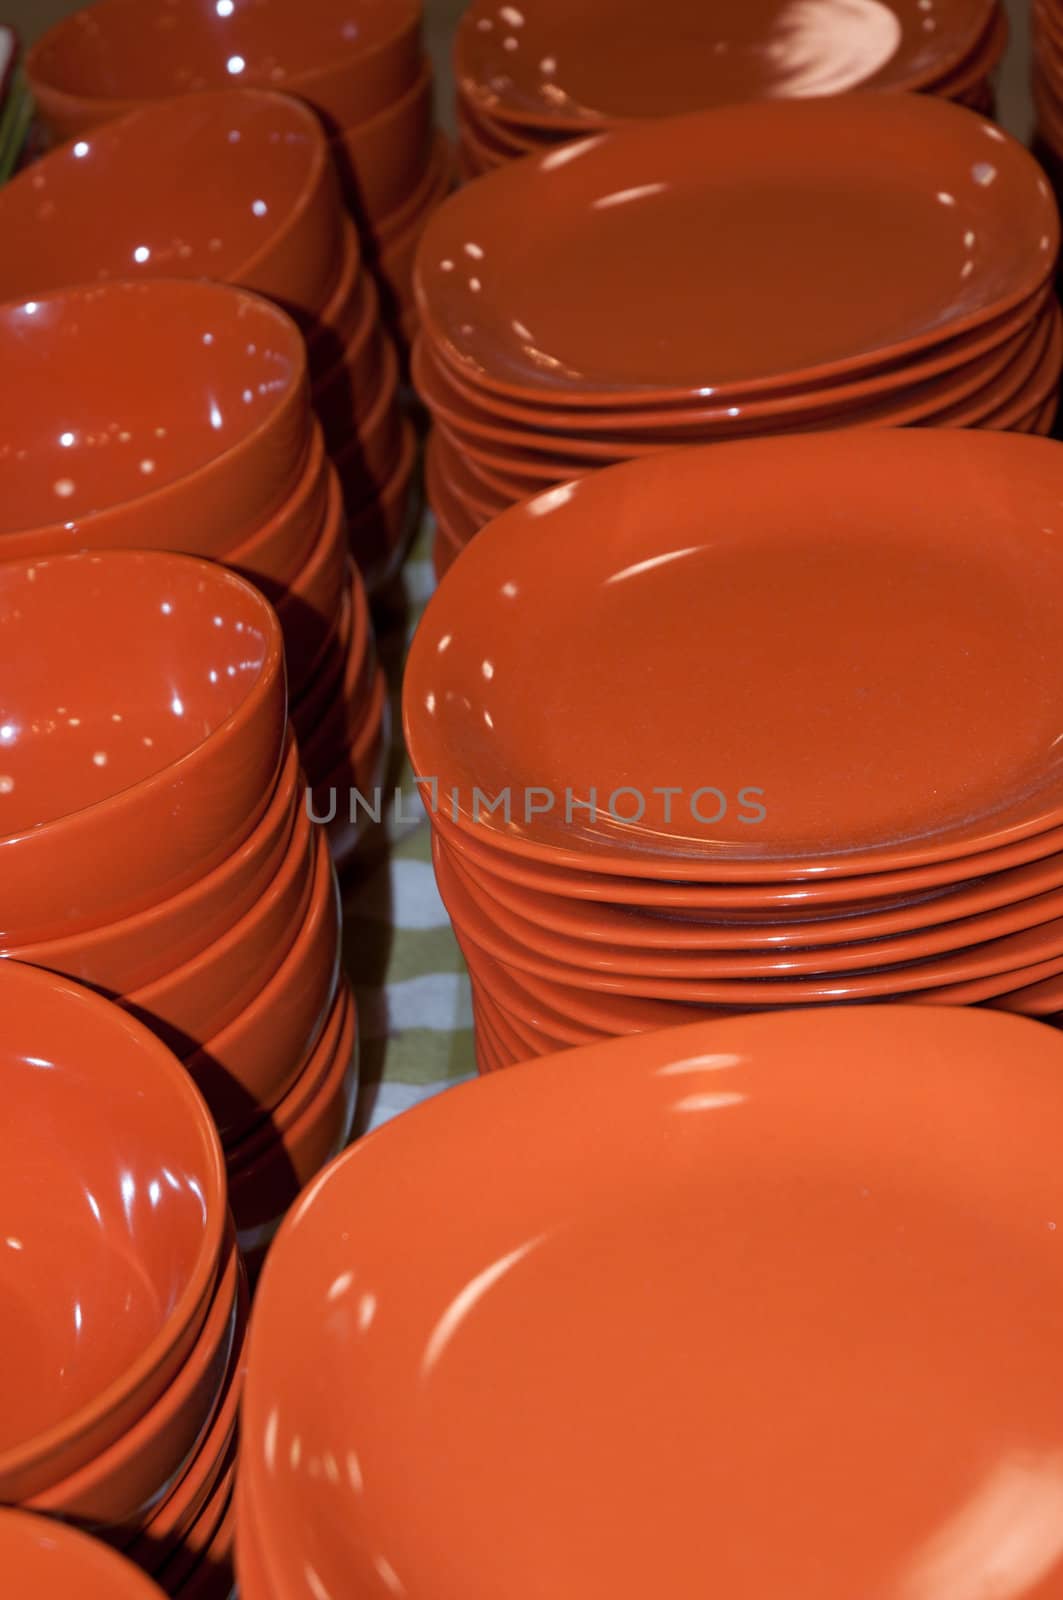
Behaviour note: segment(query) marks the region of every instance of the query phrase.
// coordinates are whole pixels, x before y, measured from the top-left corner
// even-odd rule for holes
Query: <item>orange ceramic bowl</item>
[[[307,740],[325,717],[332,711],[338,701],[350,701],[374,666],[376,656],[365,584],[354,566],[349,569],[349,601],[345,604],[334,660],[330,658],[327,671],[317,674],[299,701],[289,709],[291,723],[301,741]]]
[[[109,1447],[75,1473],[33,1499],[28,1508],[112,1529],[142,1521],[182,1473],[199,1446],[217,1406],[231,1359],[237,1324],[239,1289],[243,1271],[230,1221],[215,1293],[197,1341],[176,1376],[150,1410]]]
[[[382,219],[401,209],[415,192],[431,165],[434,139],[433,118],[433,72],[426,59],[415,82],[404,96],[370,119],[349,126],[329,141],[342,191],[350,209],[370,232],[375,219]]]
[[[274,789],[284,746],[286,699],[282,639],[276,615],[256,589],[219,566],[170,553],[110,551],[0,566],[0,635],[6,660],[18,664],[0,693],[0,876],[3,882],[1,942],[7,947],[71,933],[140,911],[184,890],[231,855],[251,833],[262,797]]]
[[[344,217],[339,273],[333,293],[312,326],[305,333],[311,381],[315,383],[339,360],[357,330],[361,327],[371,309],[367,304],[366,289],[371,281],[363,270],[360,245],[356,228],[350,217]]]
[[[328,515],[330,479],[329,464],[320,427],[315,421],[311,425],[311,442],[303,473],[294,491],[269,521],[242,544],[225,554],[225,564],[253,583],[275,603],[304,564],[321,535]]]
[[[295,100],[272,92],[233,87],[219,92],[155,102],[55,149],[4,187],[0,197],[0,231],[9,244],[0,263],[0,301],[24,299],[56,289],[118,278],[203,277],[240,285],[278,300],[298,321],[313,321],[334,290],[343,223],[339,192],[324,133],[310,109]]]
[[[276,876],[287,853],[301,793],[298,750],[289,731],[283,768],[274,791],[262,801],[262,813],[244,842],[210,872],[177,895],[132,916],[79,933],[38,943],[15,946],[3,954],[46,969],[117,995],[134,992],[182,966],[226,933],[254,906]]]
[[[329,468],[329,503],[325,525],[307,560],[276,602],[277,614],[284,640],[289,692],[293,700],[303,692],[338,621],[344,596],[348,553],[347,526],[341,488],[337,472]]]
[[[328,705],[316,721],[307,726],[300,745],[305,770],[312,784],[314,772],[328,771],[334,761],[334,751],[346,747],[358,738],[371,705],[376,679],[377,664],[376,651],[363,645],[361,650],[353,640],[345,669]]]
[[[306,686],[299,698],[289,707],[289,722],[298,740],[307,730],[306,707],[322,694],[329,700],[336,691],[342,677],[351,639],[352,625],[351,597],[349,591],[345,591],[337,622]],[[353,566],[348,560],[348,573]]]
[[[325,433],[326,445],[333,457],[342,454],[356,436],[363,440],[361,451],[368,469],[378,470],[380,455],[393,447],[394,431],[388,432],[388,425],[397,415],[398,368],[396,355],[390,342],[378,340],[365,346],[354,345],[345,355],[343,360],[315,388],[313,401],[316,413]]]
[[[440,192],[450,186],[453,173],[453,154],[449,137],[441,130],[437,129],[429,165],[418,187],[403,205],[374,224],[374,243],[378,248],[382,248],[427,218],[427,214]]]
[[[321,417],[335,466],[341,482],[348,515],[352,515],[375,499],[394,471],[402,448],[402,414],[398,405],[398,361],[390,342],[385,350],[385,375],[375,402],[363,421],[353,428],[343,414]]]
[[[182,1543],[237,1455],[238,1413],[243,1384],[249,1295],[246,1272],[241,1266],[236,1326],[229,1366],[216,1411],[201,1442],[184,1472],[133,1540],[122,1549],[145,1570],[158,1572]]]
[[[383,805],[382,790],[386,774],[391,728],[391,717],[384,672],[378,672],[370,701],[360,728],[356,735],[347,734],[330,755],[323,749],[320,759],[324,776],[316,779],[312,797],[313,815],[327,825],[330,848],[338,869],[345,867]]]
[[[355,0],[338,10],[333,0],[307,0],[295,9],[288,0],[263,0],[251,7],[218,8],[217,0],[178,0],[168,8],[166,33],[160,37],[157,14],[135,0],[102,0],[54,26],[27,54],[26,69],[39,114],[55,138],[71,137],[144,101],[239,83],[276,89],[308,102],[334,129],[346,128],[394,103],[415,81],[421,62],[421,8],[416,0]]]
[[[0,1510],[0,1568],[10,1595],[31,1597],[35,1600],[67,1600],[74,1595],[79,1600],[164,1600],[163,1591],[133,1564],[88,1535],[49,1519],[14,1510]]]
[[[310,444],[305,346],[292,319],[266,301],[225,285],[196,281],[155,280],[143,283],[119,282],[63,291],[0,308],[0,362],[6,377],[0,411],[4,444],[0,457],[0,553],[4,560],[105,545],[184,549],[192,538],[196,553],[220,557],[249,537],[276,512],[298,483]]]
[[[385,344],[380,318],[379,297],[371,276],[364,274],[361,287],[362,310],[348,342],[332,365],[315,380],[311,393],[311,402],[318,416],[328,421],[331,441],[348,437],[351,424],[363,420],[377,398],[384,378]]]
[[[415,485],[418,457],[417,437],[410,423],[404,419],[398,463],[375,498],[350,513],[348,527],[349,547],[371,595],[384,586],[396,572],[412,532],[416,506]],[[352,505],[358,491],[357,474],[352,471],[351,480]]]
[[[313,860],[313,833],[304,807],[297,809],[289,844],[277,873],[247,912],[222,935],[186,963],[166,973],[155,982],[124,997],[120,1003],[165,1040],[176,1053],[185,1058],[233,1019],[280,963],[295,938],[309,902]]]
[[[305,1065],[332,1002],[338,980],[339,904],[331,861],[320,829],[314,824],[313,874],[310,893],[296,938],[239,1013],[185,1061],[186,1068],[206,1099],[222,1138],[227,1145],[239,1140],[281,1100]],[[302,819],[310,826],[304,807]]]
[[[268,1121],[230,1152],[228,1164],[230,1189],[240,1245],[252,1276],[283,1216],[306,1184],[344,1147],[353,1123],[357,1091],[355,1005],[346,980],[340,983],[325,1029],[306,1068]]]
[[[6,1247],[0,1253],[5,1305],[5,1358],[18,1381],[11,1383],[0,1421],[0,1493],[7,1502],[39,1495],[91,1461],[141,1419],[171,1383],[194,1346],[215,1291],[226,1221],[225,1182],[220,1146],[206,1106],[182,1066],[148,1030],[100,996],[37,969],[6,961],[0,968],[5,1094],[0,1185]]]

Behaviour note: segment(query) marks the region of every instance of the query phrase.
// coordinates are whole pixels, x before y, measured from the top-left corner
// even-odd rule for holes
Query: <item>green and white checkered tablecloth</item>
[[[401,737],[401,670],[410,638],[435,584],[431,558],[432,521],[428,514],[387,606],[378,609],[378,645],[392,690],[392,756],[381,819],[356,866],[344,875],[344,952],[359,1011],[362,1086],[356,1131],[376,1126],[415,1103],[475,1073],[470,990],[466,970],[435,883],[428,818],[415,787]]]

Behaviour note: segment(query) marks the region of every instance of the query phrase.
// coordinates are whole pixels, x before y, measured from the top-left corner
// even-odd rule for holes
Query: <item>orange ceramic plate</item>
[[[1056,669],[1063,550],[1044,530],[1061,526],[1063,464],[1052,442],[1009,435],[937,430],[865,431],[681,450],[597,474],[511,509],[479,533],[427,609],[411,652],[403,693],[409,750],[433,805],[458,827],[502,850],[576,869],[658,879],[768,883],[889,871],[972,855],[1061,825],[1063,669]]]
[[[1023,1020],[967,1012],[897,1008],[745,1019],[587,1048],[452,1091],[359,1143],[307,1192],[284,1226],[262,1276],[252,1332],[244,1418],[243,1501],[271,1587],[286,1600],[329,1594],[535,1597],[563,1591],[602,1600],[718,1593],[851,1600],[851,1596],[955,1593],[955,1572],[1021,1571],[1012,1593],[1047,1598],[1063,1580],[1058,1504],[1063,1408],[1056,1379],[1063,1304],[1057,1261],[1063,1197],[1057,1131],[1063,1112],[1063,1041]]]
[[[1029,154],[994,126],[959,108],[923,97],[869,95],[746,105],[631,127],[508,166],[453,196],[431,218],[418,249],[416,280],[419,308],[432,341],[483,388],[522,400],[554,395],[595,408],[625,392],[648,400],[708,400],[865,373],[982,325],[1029,297],[1049,276],[1058,244],[1058,220],[1046,180]],[[523,221],[531,214],[550,221],[530,235]]]
[[[958,68],[978,45],[993,15],[993,0],[939,0],[930,8],[911,0],[814,0],[799,6],[780,0],[744,0],[739,7],[722,0],[670,0],[650,8],[639,0],[527,0],[519,6],[498,6],[494,0],[475,0],[460,23],[455,46],[455,75],[467,95],[518,126],[582,129],[621,119],[664,116],[742,101],[835,94],[863,87],[911,89],[932,85]]]

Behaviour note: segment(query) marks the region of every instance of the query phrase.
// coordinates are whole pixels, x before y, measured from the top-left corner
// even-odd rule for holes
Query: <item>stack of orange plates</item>
[[[452,1090],[360,1142],[298,1204],[266,1265],[252,1317],[237,1503],[237,1570],[242,1600],[383,1600],[399,1596],[700,1600],[705,1595],[831,1600],[873,1596],[1057,1596],[1063,1579],[1060,1391],[1063,1039],[1027,1021],[958,1011],[871,1007],[854,1011],[751,1018],[615,1041]]]
[[[181,1600],[222,1600],[231,1587],[232,1512],[238,1409],[244,1373],[248,1288],[227,1209],[222,1153],[206,1106],[178,1061],[149,1031],[99,995],[18,963],[0,962],[5,1108],[0,1140],[4,1236],[0,1239],[7,1390],[0,1427],[0,1500],[92,1528]],[[0,1570],[11,1595],[80,1595],[93,1590],[30,1585],[6,1539],[14,1525],[0,1517]]]
[[[525,0],[518,5],[473,0],[458,29],[454,49],[462,175],[469,179],[528,154],[635,119],[675,115],[746,100],[806,98],[863,89],[918,90],[993,114],[993,76],[1007,44],[1007,21],[1001,0],[818,0],[796,5],[780,0],[670,0],[650,7],[640,0]]]
[[[507,168],[454,195],[433,217],[420,245],[416,275],[422,330],[413,362],[414,377],[433,418],[427,485],[439,525],[437,564],[441,571],[484,522],[515,500],[606,465],[683,444],[846,426],[907,425],[1048,431],[1055,413],[1063,344],[1051,279],[1059,237],[1057,209],[1044,174],[1027,152],[984,118],[927,97],[878,94],[736,106],[610,133]]]
[[[403,694],[408,746],[434,826],[437,878],[472,974],[479,1012],[511,1060],[599,1037],[745,1010],[882,999],[997,1006],[1047,1017],[1063,1011],[1063,683],[1057,630],[1063,595],[1063,451],[1051,440],[959,431],[870,430],[676,452],[581,479],[509,510],[477,538],[431,600],[412,647]]]
[[[55,140],[82,138],[106,121],[161,98],[235,86],[281,90],[309,104],[323,123],[348,210],[356,221],[380,287],[392,328],[400,336],[412,310],[409,278],[416,241],[428,215],[451,185],[450,145],[433,127],[433,73],[423,48],[421,0],[304,0],[296,6],[287,0],[168,0],[164,13],[142,0],[99,0],[58,23],[28,52],[26,70],[42,122]]]
[[[325,134],[309,108],[276,93],[236,88],[151,103],[53,151],[0,190],[0,232],[9,243],[0,262],[0,302],[36,297],[56,289],[123,278],[214,278],[265,294],[291,314],[306,338],[312,403],[355,530],[352,551],[370,585],[385,581],[403,551],[415,457],[413,434],[400,415],[395,357],[381,323],[379,297],[352,223],[345,217]],[[310,486],[323,503],[328,466],[318,450]]]
[[[1032,11],[1032,31],[1034,51],[1033,70],[1033,89],[1039,151],[1058,187],[1063,174],[1063,7],[1058,0],[1034,0]]]

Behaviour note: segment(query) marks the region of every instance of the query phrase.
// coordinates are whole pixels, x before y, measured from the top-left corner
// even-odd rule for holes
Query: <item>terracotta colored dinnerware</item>
[[[152,117],[152,103],[204,91],[280,91],[308,104],[324,125],[324,138],[347,210],[357,220],[368,260],[386,292],[384,310],[393,334],[400,339],[412,303],[409,292],[394,300],[395,272],[381,257],[400,231],[416,238],[441,194],[433,181],[441,146],[433,131],[433,72],[423,49],[419,0],[358,0],[339,8],[329,0],[315,0],[296,12],[283,0],[246,5],[239,1],[196,0],[101,0],[56,25],[28,52],[27,71],[41,119],[54,140],[89,142],[100,126],[122,116]],[[254,284],[283,301],[286,297],[271,283]]]
[[[308,390],[306,348],[295,324],[278,307],[229,285],[167,279],[133,284],[124,280],[54,292],[0,309],[0,350],[9,352],[8,429],[0,453],[0,479],[7,488],[0,552],[14,559],[115,544],[153,544],[223,561],[256,584],[276,607],[284,642],[288,692],[297,701],[314,684],[350,591],[347,513],[386,526],[386,562],[374,552],[376,582],[402,553],[413,466],[404,459],[396,359],[373,313],[374,290],[362,294],[371,320],[356,322],[348,366],[341,362],[331,388]],[[199,128],[216,142],[232,119],[240,135],[235,148],[258,146],[248,165],[269,168],[279,105],[283,129],[288,104],[274,95],[236,93],[188,101]],[[140,137],[139,120],[173,120],[165,104],[105,129],[99,137],[129,147]],[[326,438],[309,405],[317,394],[330,448],[344,464],[343,479],[326,456]],[[12,943],[45,940],[55,929],[8,929]],[[329,749],[327,766],[307,772],[312,784],[324,780],[342,752]],[[186,884],[155,885],[149,876],[144,887],[160,901]],[[256,803],[269,787],[264,772],[248,776]],[[75,904],[67,932],[96,914]],[[179,375],[160,391],[159,369]],[[356,260],[358,250],[349,229],[344,236]],[[243,796],[248,828],[256,820]],[[197,197],[185,194],[191,215]]]
[[[1059,194],[1063,180],[1063,10],[1057,0],[1034,0],[1030,13],[1033,54],[1032,73],[1032,89],[1036,120],[1036,148]]]
[[[141,544],[148,538],[164,549],[194,537],[197,555],[224,556],[277,511],[299,480],[308,448],[305,353],[298,331],[287,317],[259,298],[205,282],[123,283],[57,292],[0,308],[0,349],[5,373],[2,456],[3,517],[0,544],[6,559],[94,545]],[[173,372],[173,382],[159,386],[159,371]]]
[[[8,961],[0,969],[4,1006],[5,1077],[10,1091],[4,1125],[5,1244],[2,1267],[9,1285],[6,1336],[12,1373],[18,1373],[4,1408],[5,1432],[0,1458],[2,1493],[7,1502],[38,1494],[85,1465],[146,1414],[187,1359],[205,1319],[217,1277],[225,1225],[225,1182],[220,1147],[202,1100],[177,1062],[149,1031],[106,1001],[49,974]]]
[[[134,914],[189,887],[242,845],[279,773],[284,740],[285,694],[281,638],[273,611],[251,586],[217,566],[162,552],[111,551],[0,565],[0,626],[8,661],[23,664],[8,677],[1,707],[0,831],[5,947],[53,938]]]
[[[954,1010],[899,1007],[756,1017],[606,1042],[443,1095],[349,1150],[292,1210],[262,1275],[251,1328],[237,1525],[237,1568],[244,1600],[298,1600],[315,1594],[466,1593],[470,1586],[528,1596],[549,1590],[559,1569],[581,1593],[704,1593],[705,1586],[814,1596],[914,1591],[943,1570],[997,1570],[1053,1493],[1032,1463],[1054,1459],[1062,1420],[1054,1404],[1056,1214],[1063,1199],[1054,1131],[1063,1107],[1063,1043],[1028,1021]],[[1049,1592],[1062,1560],[1057,1539],[1038,1542],[1038,1581]],[[840,1514],[860,1532],[837,1542]],[[1012,1361],[1017,1317],[1025,1359]]]
[[[0,1510],[0,1564],[12,1594],[37,1596],[42,1600],[58,1600],[76,1594],[80,1600],[162,1600],[165,1592],[128,1561],[88,1535],[48,1519],[13,1510]]]
[[[54,465],[42,463],[30,505],[13,504],[7,525],[12,556],[82,539],[87,543],[153,542],[223,559],[260,583],[276,602],[296,583],[329,514],[321,440],[306,411],[305,380],[335,458],[357,450],[365,464],[358,478],[343,475],[348,516],[370,512],[396,469],[401,425],[379,299],[354,228],[343,210],[327,139],[311,110],[266,89],[233,88],[157,101],[56,148],[0,190],[0,225],[10,245],[0,270],[0,299],[10,301],[6,336],[17,341],[13,358],[40,365],[58,347],[71,380],[64,427],[45,439]],[[98,430],[71,425],[97,402],[81,393],[132,314],[144,326],[138,354],[111,373],[118,422],[110,425],[129,448],[85,455]],[[179,342],[189,350],[186,383],[169,396],[156,422],[159,394],[141,394]],[[157,278],[219,279],[270,296],[307,334],[306,349],[289,321],[257,301],[200,285],[147,284]],[[162,483],[176,440],[193,455],[165,501],[145,497]],[[17,469],[33,417],[13,413],[11,471]],[[87,515],[76,469],[97,471],[96,491],[106,498]],[[143,450],[128,415],[166,429]],[[50,391],[37,402],[52,422]],[[205,394],[194,399],[197,361]],[[372,420],[376,429],[367,446],[360,433]],[[78,284],[109,286],[98,297]],[[221,174],[204,187],[203,170]],[[112,280],[140,280],[138,290]]]
[[[59,146],[0,189],[0,223],[10,244],[0,268],[0,301],[16,300],[69,286],[117,278],[208,277],[237,284],[271,297],[310,327],[336,287],[343,220],[325,134],[309,108],[279,93],[233,87],[195,97],[160,100]]]
[[[426,612],[411,653],[403,697],[408,746],[433,821],[437,878],[494,1033],[514,1055],[547,1053],[564,1027],[580,1024],[601,1035],[743,1010],[873,999],[992,1004],[1042,1015],[1059,1008],[1052,981],[1063,974],[1060,832],[1051,663],[1059,584],[1051,537],[1063,498],[1063,467],[1051,441],[957,430],[873,430],[758,441],[653,456],[549,491],[501,515],[462,553]]]
[[[918,90],[992,113],[994,75],[1008,39],[1005,12],[997,0],[957,0],[929,6],[910,0],[830,0],[798,7],[767,0],[735,7],[720,0],[669,0],[651,12],[633,0],[532,0],[517,7],[473,0],[458,26],[453,49],[462,160],[469,177],[568,140],[644,118],[661,118],[748,101],[834,96],[860,89]]]
[[[482,525],[518,498],[608,465],[680,445],[841,427],[944,426],[1048,432],[1052,424],[1063,350],[1051,281],[1059,243],[1058,214],[1045,176],[1027,152],[988,121],[925,96],[856,94],[821,99],[753,102],[614,130],[507,167],[454,196],[436,212],[417,248],[416,285],[421,324],[411,372],[435,425],[429,452],[429,496],[439,524],[437,568],[443,571]],[[552,226],[529,237],[519,218],[549,214]]]

